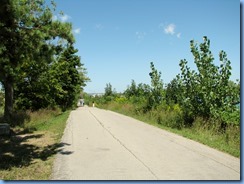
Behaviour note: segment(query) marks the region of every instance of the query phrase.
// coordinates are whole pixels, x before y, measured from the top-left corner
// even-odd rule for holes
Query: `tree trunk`
[[[9,79],[6,79],[4,83],[5,93],[5,102],[4,117],[4,121],[8,123],[10,123],[12,117],[13,109],[13,80]]]

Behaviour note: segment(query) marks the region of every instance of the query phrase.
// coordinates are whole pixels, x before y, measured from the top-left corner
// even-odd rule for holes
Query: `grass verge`
[[[20,127],[16,127],[12,130],[16,133],[10,138],[6,137],[0,137],[0,179],[5,180],[46,180],[50,177],[52,170],[53,163],[55,154],[62,149],[62,144],[59,143],[63,134],[70,111],[62,113],[58,110],[39,110],[41,111],[30,113],[32,112],[27,113],[29,118],[28,122],[26,122]]]

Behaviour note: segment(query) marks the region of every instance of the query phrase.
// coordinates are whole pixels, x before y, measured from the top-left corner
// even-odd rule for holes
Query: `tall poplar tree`
[[[238,89],[238,85],[230,81],[231,71],[231,62],[227,58],[227,54],[223,51],[219,51],[219,56],[220,66],[214,65],[214,59],[213,55],[210,50],[210,41],[205,35],[203,38],[203,43],[196,44],[194,40],[190,41],[190,47],[194,58],[194,62],[197,68],[197,71],[192,70],[188,67],[187,63],[188,63],[185,59],[180,61],[181,74],[177,76],[177,79],[181,89],[180,93],[178,93],[177,99],[183,108],[186,115],[194,119],[198,116],[202,117],[207,119],[211,117],[216,117],[220,119],[224,122],[234,122],[230,116],[234,113],[238,114],[239,109],[235,105],[239,103],[240,97],[240,90]],[[235,120],[236,124],[240,122]]]

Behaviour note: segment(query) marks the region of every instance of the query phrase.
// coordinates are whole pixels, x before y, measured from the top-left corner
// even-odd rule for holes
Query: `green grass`
[[[182,136],[196,141],[211,147],[227,153],[232,155],[236,157],[240,157],[240,126],[229,126],[224,133],[219,131],[218,125],[215,127],[210,124],[214,122],[204,122],[200,119],[197,119],[191,127],[187,127],[181,126],[179,118],[172,112],[168,112],[164,111],[158,112],[158,111],[146,113],[136,113],[134,106],[131,104],[121,104],[114,102],[104,105],[100,105],[100,108],[105,108],[134,118],[149,124],[168,131],[178,134]],[[206,123],[205,127],[201,126]]]
[[[41,110],[37,112],[27,112],[29,119],[25,121],[24,125],[13,128],[16,134],[10,138],[4,137],[0,137],[0,156],[1,160],[0,165],[0,179],[7,180],[48,180],[51,174],[54,158],[58,150],[62,149],[62,144],[59,143],[63,134],[70,111],[62,113],[58,110]]]
[[[55,135],[55,139],[59,142],[63,134],[64,129],[65,129],[67,119],[69,115],[70,111],[67,111],[62,113],[59,111],[52,111],[44,110],[40,113],[32,114],[32,121],[26,124],[26,127],[30,129],[36,129],[36,131],[47,131]],[[42,116],[42,118],[38,117],[41,116]]]

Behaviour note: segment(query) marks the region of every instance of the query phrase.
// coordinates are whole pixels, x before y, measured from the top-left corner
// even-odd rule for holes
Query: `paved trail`
[[[198,143],[141,122],[132,118],[109,111],[93,108],[83,107],[71,112],[62,140],[63,145],[63,149],[57,156],[54,165],[52,179],[59,180],[240,180],[240,159],[231,156]]]

